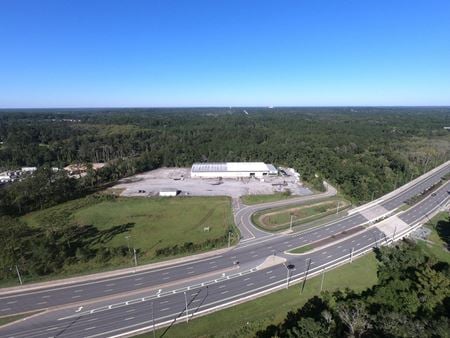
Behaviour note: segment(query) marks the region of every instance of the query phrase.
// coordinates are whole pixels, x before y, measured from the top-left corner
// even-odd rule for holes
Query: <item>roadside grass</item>
[[[318,201],[311,201],[295,206],[289,206],[263,210],[252,215],[252,219],[253,223],[264,230],[273,231],[277,231],[287,229],[290,227],[290,222],[291,214],[293,217],[293,226],[297,226],[315,221],[322,218],[335,214],[339,203],[339,208],[340,212],[347,209],[352,205],[349,201],[339,196],[336,196]]]
[[[256,204],[272,202],[289,199],[290,198],[299,197],[299,196],[287,194],[288,193],[274,193],[274,194],[252,195],[247,195],[241,196],[241,202],[247,205],[252,205]]]
[[[314,248],[313,245],[303,245],[305,246],[298,247],[289,251],[289,253],[298,254],[304,253],[310,251]]]
[[[301,284],[292,285],[289,289],[285,289],[233,307],[191,320],[187,323],[182,323],[175,325],[168,330],[164,337],[203,337],[250,337],[255,335],[257,331],[264,329],[271,324],[275,325],[283,321],[289,311],[294,311],[302,306],[310,298],[320,293],[321,275],[307,280],[304,291],[300,294]],[[330,291],[347,288],[357,291],[361,291],[374,285],[377,281],[377,262],[374,254],[370,253],[356,260],[351,264],[347,264],[325,273],[323,291]],[[154,335],[152,332],[136,336],[142,338],[150,338]],[[162,328],[155,333],[159,338],[167,328]]]
[[[114,256],[105,261],[96,257],[86,260],[79,259],[69,264],[65,264],[58,274],[41,277],[25,278],[26,281],[39,281],[110,270],[116,268],[132,267],[133,263],[133,247],[137,250],[138,265],[160,261],[225,247],[228,243],[227,233],[229,229],[233,230],[231,245],[238,241],[238,231],[234,224],[231,206],[231,199],[227,197],[186,197],[164,198],[121,197],[103,195],[97,198],[85,198],[72,201],[47,209],[31,213],[22,217],[22,221],[33,227],[62,227],[72,224],[91,227],[97,232],[95,241],[92,241],[92,247],[123,248],[130,253],[123,256]],[[157,254],[158,249],[162,250],[167,249],[164,253]],[[16,281],[3,281],[8,285]],[[86,242],[91,243],[89,237]]]
[[[14,315],[3,317],[0,318],[0,329],[1,327],[2,326],[11,323],[20,319],[22,319],[33,315],[39,312],[41,311],[36,312],[23,314]]]
[[[448,246],[450,243],[450,224],[447,212],[441,212],[434,216],[430,221],[425,224],[426,227],[431,230],[431,234],[428,238],[428,241],[420,240],[417,243],[422,249],[425,253],[431,256],[435,256],[438,260],[450,263],[450,251],[447,250]]]

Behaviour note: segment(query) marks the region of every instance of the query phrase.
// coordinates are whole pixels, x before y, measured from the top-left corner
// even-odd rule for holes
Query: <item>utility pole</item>
[[[354,248],[352,247],[350,255],[350,262],[351,264],[353,260],[353,256]]]
[[[290,220],[290,231],[292,231],[293,221],[293,216],[291,213]]]
[[[187,297],[186,292],[184,292],[185,302],[186,317],[186,321],[188,324],[189,318],[188,308]]]
[[[154,311],[154,302],[152,302],[152,315],[153,331],[153,337],[156,338],[155,326]]]
[[[323,288],[324,278],[325,272],[325,268],[323,268],[322,271],[322,277],[321,281],[320,292],[322,292]]]
[[[137,261],[136,249],[134,248],[133,247],[134,255],[134,260],[135,266],[136,268],[138,264]]]
[[[16,263],[15,267],[17,274],[20,284],[21,285],[23,285],[23,282],[21,277],[20,272],[18,268],[18,266]]]

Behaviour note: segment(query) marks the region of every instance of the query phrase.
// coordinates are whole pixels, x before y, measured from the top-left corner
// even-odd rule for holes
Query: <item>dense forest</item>
[[[262,161],[291,166],[299,170],[303,179],[314,187],[321,189],[321,179],[326,179],[336,185],[354,202],[364,202],[389,191],[450,158],[450,135],[443,127],[450,125],[450,108],[244,108],[216,108],[186,109],[123,109],[0,111],[0,171],[24,166],[59,167],[72,163],[106,162],[108,166],[96,172],[91,170],[86,179],[76,182],[63,174],[55,175],[47,172],[1,190],[1,214],[19,214],[92,192],[95,188],[129,175],[163,166],[189,166],[196,161]],[[60,184],[48,184],[59,180]]]
[[[448,263],[437,261],[436,258],[427,256],[414,242],[405,241],[394,247],[383,247],[375,251],[378,262],[378,282],[371,288],[360,293],[356,293],[350,290],[341,290],[331,293],[326,292],[309,300],[302,308],[288,314],[283,323],[279,325],[272,325],[257,333],[257,338],[280,337],[301,337],[305,338],[338,337],[449,337],[450,331],[450,267]]]

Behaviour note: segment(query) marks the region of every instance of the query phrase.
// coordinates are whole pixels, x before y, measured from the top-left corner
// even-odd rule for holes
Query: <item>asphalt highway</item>
[[[39,290],[12,293],[0,296],[0,316],[45,308],[51,310],[41,315],[0,329],[0,335],[7,337],[47,337],[51,336],[72,337],[88,336],[99,337],[111,336],[154,325],[167,324],[175,318],[197,315],[228,303],[286,284],[288,272],[290,280],[302,278],[309,266],[309,272],[313,273],[349,259],[354,255],[391,240],[383,232],[373,227],[326,247],[304,255],[289,255],[285,251],[306,244],[322,240],[370,221],[366,216],[358,212],[321,227],[304,232],[285,235],[260,234],[253,240],[245,241],[229,252],[201,260],[118,277]],[[442,176],[450,172],[450,164],[446,166],[377,204],[387,211],[393,210],[410,198],[418,194],[440,181]],[[449,200],[449,187],[448,181],[433,194],[399,216],[401,220],[412,225]],[[255,268],[273,255],[285,258],[293,267],[289,271],[283,263],[263,269]],[[250,231],[254,230],[247,213],[241,212],[241,220]],[[264,204],[265,208],[280,204]],[[189,310],[184,309],[187,301]]]

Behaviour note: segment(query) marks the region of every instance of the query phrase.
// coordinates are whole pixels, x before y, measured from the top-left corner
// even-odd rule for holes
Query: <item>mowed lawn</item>
[[[68,219],[68,223],[82,225],[92,225],[101,231],[117,228],[128,224],[126,231],[119,231],[108,234],[108,241],[102,244],[110,247],[129,246],[138,249],[140,260],[149,261],[155,259],[155,251],[161,248],[182,245],[188,241],[196,244],[226,236],[227,230],[234,226],[231,208],[231,200],[227,197],[187,197],[165,198],[120,197],[115,199],[88,204],[83,199],[68,202],[52,208],[26,215],[23,220],[33,226],[46,226],[45,220],[51,215],[64,215]],[[207,226],[210,231],[204,231]]]

